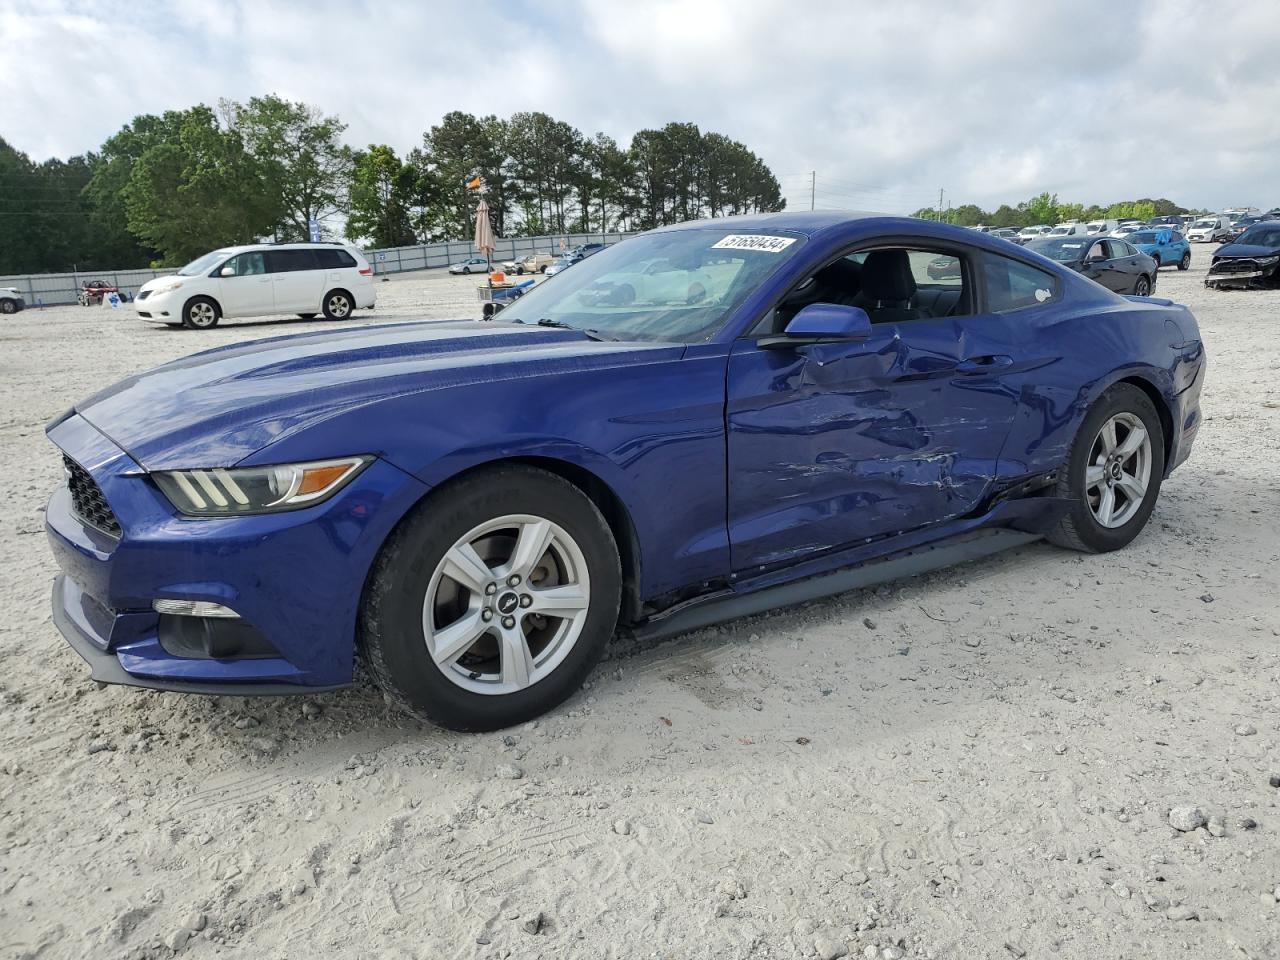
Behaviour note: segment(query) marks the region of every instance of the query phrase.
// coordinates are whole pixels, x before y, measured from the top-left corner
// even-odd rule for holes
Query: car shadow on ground
[[[754,726],[763,713],[761,703],[785,691],[786,708],[772,707],[808,730],[828,728],[891,711],[894,736],[947,724],[956,705],[981,709],[981,696],[954,697],[951,689],[981,674],[983,691],[1024,691],[1033,681],[1028,656],[1041,658],[1034,670],[1056,672],[1055,684],[1087,683],[1141,664],[1146,646],[1159,640],[1167,617],[1193,620],[1207,609],[1201,595],[1251,587],[1228,580],[1232,535],[1222,527],[1225,512],[1244,530],[1266,506],[1244,478],[1214,477],[1212,486],[1199,479],[1171,488],[1148,528],[1126,551],[1088,556],[1038,542],[978,560],[873,588],[861,589],[651,642],[616,638],[583,689],[541,719],[572,738],[617,735],[678,710],[686,726]],[[234,766],[236,753],[257,760],[303,754],[302,768],[338,765],[353,754],[400,748],[419,750],[465,748],[468,742],[503,734],[455,733],[402,714],[366,681],[338,693],[276,698],[192,698],[182,722],[203,725],[211,747]],[[1155,576],[1188,581],[1178,610],[1167,609],[1137,630],[1122,631],[1106,619],[1109,605],[1143,602],[1143,585]],[[1220,544],[1222,570],[1208,571],[1188,555],[1211,540]],[[813,662],[836,663],[841,695],[813,683]],[[153,724],[168,725],[159,706],[145,707]],[[1037,594],[1020,597],[1023,584],[1050,584]],[[860,736],[874,739],[884,721],[862,728]]]

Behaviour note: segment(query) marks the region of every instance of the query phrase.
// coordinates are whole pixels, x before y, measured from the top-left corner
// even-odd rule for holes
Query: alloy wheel
[[[329,312],[334,318],[340,319],[348,315],[350,311],[350,303],[344,295],[338,294],[330,296],[327,304]]]
[[[425,642],[429,654],[447,679],[468,691],[485,694],[509,694],[525,689],[550,675],[572,651],[584,628],[590,604],[590,577],[582,550],[568,532],[552,521],[532,515],[508,515],[482,523],[457,540],[440,561],[427,587],[422,618]]]
[[[1141,509],[1151,480],[1152,456],[1151,439],[1141,419],[1132,413],[1122,412],[1110,417],[1103,425],[1092,445],[1085,472],[1085,495],[1094,518],[1102,527],[1115,528],[1123,526]]]
[[[193,326],[202,328],[212,326],[216,321],[216,312],[211,303],[202,301],[191,305],[189,312],[190,320]]]

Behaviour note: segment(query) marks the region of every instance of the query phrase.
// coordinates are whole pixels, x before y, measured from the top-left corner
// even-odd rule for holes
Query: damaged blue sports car
[[[54,584],[54,620],[99,680],[168,690],[240,694],[306,693],[352,684],[356,661],[404,709],[455,729],[492,729],[524,721],[576,691],[616,631],[655,637],[920,571],[1044,537],[1078,551],[1114,551],[1139,535],[1168,473],[1187,458],[1199,426],[1205,355],[1194,316],[1169,300],[1121,296],[1048,259],[976,232],[913,219],[806,213],[705,220],[631,237],[542,284],[488,321],[401,323],[288,336],[210,350],[130,378],[78,404],[48,427],[68,477],[47,506],[47,531],[62,572]]]

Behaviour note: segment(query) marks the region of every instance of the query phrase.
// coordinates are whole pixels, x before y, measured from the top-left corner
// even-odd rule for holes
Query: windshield
[[[222,259],[228,255],[229,251],[225,249],[221,249],[209,253],[185,265],[176,272],[180,276],[195,276],[208,272]]]
[[[1217,226],[1217,221],[1208,219],[1202,219],[1194,222],[1192,226],[1193,228],[1212,228]]]
[[[1053,237],[1070,235],[1074,231],[1072,227],[1061,226],[1059,227],[1055,227],[1049,232],[1049,236]]]
[[[1061,262],[1075,262],[1082,258],[1084,249],[1089,242],[1073,238],[1046,238],[1030,241],[1025,247],[1051,259]]]
[[[1280,226],[1270,225],[1264,226],[1260,225],[1249,228],[1234,242],[1239,244],[1260,246],[1275,250],[1280,250]]]
[[[562,326],[589,331],[620,339],[670,341],[689,343],[705,341],[718,331],[731,311],[803,246],[804,238],[781,231],[770,233],[734,233],[728,229],[693,229],[648,233],[620,242],[576,264],[574,269],[541,284],[502,312],[501,321]]]

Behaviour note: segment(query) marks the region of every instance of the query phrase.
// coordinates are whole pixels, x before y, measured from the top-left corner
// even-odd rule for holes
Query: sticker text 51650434
[[[712,249],[729,249],[752,250],[773,253],[779,253],[795,242],[795,238],[761,235],[729,235],[712,245]]]

